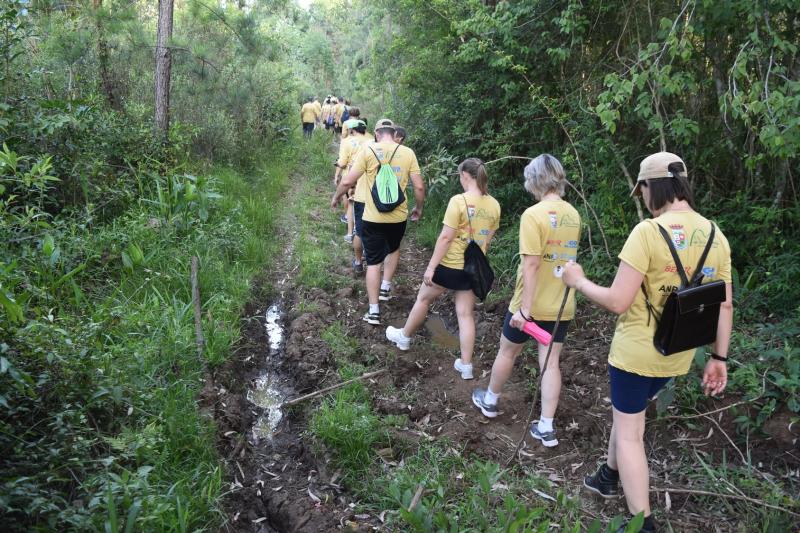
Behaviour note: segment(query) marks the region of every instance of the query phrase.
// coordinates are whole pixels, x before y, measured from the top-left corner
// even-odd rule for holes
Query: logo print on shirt
[[[565,246],[567,248],[577,248],[578,246],[578,241],[576,240],[568,240]]]
[[[685,232],[682,225],[670,225],[672,236],[672,240],[677,251],[678,250],[683,250],[687,248],[688,244]]]
[[[716,275],[716,267],[706,266],[704,267],[703,267],[702,271],[705,277],[709,279],[714,279]]]
[[[558,227],[557,212],[553,211],[549,211],[548,214],[550,225],[553,229]]]

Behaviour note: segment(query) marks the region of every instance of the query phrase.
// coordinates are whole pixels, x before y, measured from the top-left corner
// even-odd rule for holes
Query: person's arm
[[[520,309],[515,312],[510,321],[510,325],[521,330],[526,323],[526,319],[531,317],[530,309],[527,307],[528,303],[533,301],[536,291],[537,276],[541,263],[541,256],[537,255],[522,255],[522,270],[523,288]]]
[[[333,196],[331,202],[331,207],[336,208],[339,204],[342,196],[346,194],[348,190],[356,184],[358,180],[364,172],[356,168],[353,168],[341,179]]]
[[[645,276],[625,262],[621,260],[614,281],[610,287],[605,287],[595,284],[586,277],[581,266],[573,261],[569,261],[564,267],[562,279],[566,285],[585,295],[588,299],[597,304],[616,314],[621,314],[627,311],[632,304]]]
[[[433,283],[432,280],[435,269],[440,263],[446,254],[450,245],[456,236],[457,230],[446,225],[444,225],[435,245],[434,250],[426,270],[423,276],[423,282],[430,287]]]
[[[410,217],[412,221],[416,221],[420,219],[422,215],[425,198],[425,188],[421,173],[412,173],[410,176],[414,192],[415,204]]]
[[[721,304],[716,339],[712,346],[712,352],[722,357],[727,358],[733,323],[732,283],[726,283],[726,300]],[[709,357],[704,369],[702,384],[705,395],[716,395],[724,391],[727,383],[727,365],[726,361],[722,361]]]

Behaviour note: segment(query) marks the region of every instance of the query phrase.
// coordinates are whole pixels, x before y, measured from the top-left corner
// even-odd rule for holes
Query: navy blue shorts
[[[644,411],[649,401],[653,399],[656,395],[672,378],[668,377],[649,377],[636,374],[615,368],[609,364],[608,368],[610,383],[611,401],[614,408],[623,413],[634,414]]]
[[[503,329],[503,336],[514,344],[523,344],[533,338],[526,333],[510,325],[510,321],[513,315],[510,311],[507,311],[504,322]],[[565,339],[568,328],[572,320],[560,321],[558,330],[554,335],[553,330],[555,326],[555,321],[547,321],[533,320],[537,325],[552,335],[554,342],[563,343]]]
[[[365,203],[356,201],[355,200],[353,204],[354,226],[354,235],[361,237],[362,235],[362,220],[365,207]]]

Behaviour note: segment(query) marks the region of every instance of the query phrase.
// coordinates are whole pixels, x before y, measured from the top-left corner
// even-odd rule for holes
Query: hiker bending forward
[[[618,497],[620,479],[629,510],[634,516],[642,511],[646,518],[642,532],[655,531],[649,500],[649,473],[643,440],[646,405],[671,378],[688,373],[695,353],[694,349],[664,357],[654,346],[655,318],[649,316],[644,291],[648,296],[656,314],[660,315],[667,297],[681,282],[668,245],[658,229],[659,224],[670,236],[680,260],[691,279],[710,235],[711,223],[694,210],[693,198],[684,162],[675,154],[661,152],[649,156],[641,162],[637,183],[631,195],[640,194],[653,219],[640,222],[632,231],[619,255],[620,262],[612,287],[602,287],[587,279],[580,265],[573,263],[564,266],[563,283],[581,292],[589,300],[619,315],[609,353],[608,367],[613,418],[608,447],[607,462],[584,480],[585,487],[605,498]],[[726,239],[717,227],[703,271],[706,280],[725,280],[726,299],[720,308],[716,341],[703,373],[702,386],[705,394],[717,395],[724,390],[727,380],[726,360],[733,319],[730,248]]]
[[[541,415],[530,428],[531,435],[549,448],[558,445],[553,424],[561,388],[559,360],[567,330],[575,312],[574,293],[570,295],[561,314],[558,330],[554,331],[565,289],[559,279],[566,261],[576,258],[581,223],[579,213],[563,198],[566,184],[565,172],[560,162],[552,155],[542,154],[531,161],[524,170],[524,187],[538,202],[523,213],[520,223],[519,238],[520,265],[517,272],[515,291],[506,315],[498,353],[494,363],[488,388],[475,390],[471,399],[485,416],[492,418],[498,415],[498,398],[513,369],[514,363],[530,336],[521,330],[529,320],[553,335],[552,346],[545,372],[544,366],[549,346],[538,342],[539,369],[542,373],[541,396]]]
[[[451,197],[444,217],[443,226],[427,268],[415,303],[402,329],[388,326],[385,336],[401,350],[408,350],[412,336],[425,321],[429,307],[434,300],[447,290],[455,291],[455,304],[459,327],[461,358],[454,361],[454,367],[464,379],[473,379],[472,357],[475,339],[474,309],[475,297],[471,287],[471,280],[464,270],[464,253],[470,240],[474,240],[485,253],[499,225],[501,206],[487,191],[488,179],[482,160],[475,158],[468,158],[459,165],[460,183],[465,193]]]

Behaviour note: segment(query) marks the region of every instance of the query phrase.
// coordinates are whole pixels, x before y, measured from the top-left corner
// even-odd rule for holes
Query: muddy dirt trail
[[[319,334],[336,321],[343,325],[349,338],[355,339],[368,371],[386,367],[389,371],[367,383],[376,413],[408,416],[409,423],[396,433],[411,446],[427,441],[449,442],[478,459],[507,463],[519,439],[526,435],[524,445],[513,464],[532,467],[551,482],[551,496],[560,489],[571,496],[581,490],[582,477],[594,470],[603,457],[611,423],[605,358],[613,329],[613,316],[582,305],[562,354],[563,389],[556,422],[560,446],[546,449],[528,435],[524,424],[531,406],[534,361],[530,347],[520,359],[501,399],[501,415],[490,422],[470,403],[472,388],[486,385],[498,345],[506,300],[476,307],[475,380],[465,381],[451,368],[457,354],[456,321],[451,296],[434,303],[426,328],[415,337],[410,352],[400,352],[384,339],[385,325],[401,326],[412,305],[430,253],[411,238],[405,240],[391,301],[382,305],[383,326],[372,326],[360,320],[367,303],[362,277],[355,277],[343,260],[330,271],[344,282],[329,292],[294,285],[296,262],[292,255],[292,236],[287,234],[285,254],[256,284],[253,299],[242,318],[242,339],[230,361],[216,372],[201,399],[217,420],[219,450],[228,463],[226,510],[229,518],[222,530],[235,532],[383,530],[382,517],[355,513],[352,497],[340,483],[342,473],[334,470],[324,452],[313,446],[306,430],[316,399],[288,410],[275,409],[282,401],[339,382],[334,353]],[[655,421],[649,412],[646,443],[654,486],[686,485],[688,480],[676,478],[675,469],[682,457],[691,457],[695,449],[717,456],[727,446],[729,457],[736,457],[726,436],[733,435],[731,414],[723,410],[712,419],[698,418],[691,429],[679,420]],[[672,493],[670,523],[681,530],[708,531],[736,530],[736,524],[710,526],[703,506],[685,495]],[[764,471],[784,471],[795,447],[791,440],[777,439],[760,448],[751,444],[755,462],[760,461]],[[606,520],[625,511],[622,500],[602,504],[587,496],[580,500],[585,515]],[[333,217],[324,202],[329,191],[319,188],[319,208],[310,217]],[[665,509],[664,494],[652,494],[654,507]],[[321,237],[339,243],[338,235]],[[295,227],[289,219],[283,228]]]

